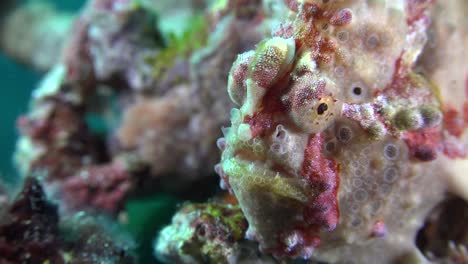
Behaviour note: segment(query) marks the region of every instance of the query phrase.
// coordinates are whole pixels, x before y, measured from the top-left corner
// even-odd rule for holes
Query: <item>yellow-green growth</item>
[[[204,47],[207,42],[209,31],[207,23],[203,16],[195,16],[186,24],[190,26],[182,35],[178,36],[174,34],[169,34],[167,37],[167,46],[156,55],[147,58],[147,62],[153,65],[153,76],[157,79],[173,66],[177,58],[188,59],[193,52]]]
[[[240,206],[231,206],[229,205],[225,206],[215,205],[217,206],[209,205],[207,208],[208,212],[212,215],[219,218],[223,223],[223,224],[227,226],[229,230],[232,230],[235,239],[238,240],[242,239],[244,236],[244,230],[241,229],[242,223],[246,220],[239,207]],[[235,213],[227,217],[223,214],[223,210],[235,210]]]
[[[415,130],[419,129],[422,125],[423,120],[422,119],[421,115],[417,109],[403,109],[397,113],[394,118],[394,123],[395,127],[399,130]]]
[[[226,174],[230,176],[231,182],[236,181],[243,188],[250,191],[261,190],[268,190],[279,197],[284,197],[302,202],[306,202],[308,198],[306,191],[298,185],[295,185],[289,182],[284,178],[277,175],[276,176],[270,175],[266,172],[264,173],[259,170],[252,164],[248,164],[244,162],[240,162],[234,158],[230,158],[223,162],[223,169]]]

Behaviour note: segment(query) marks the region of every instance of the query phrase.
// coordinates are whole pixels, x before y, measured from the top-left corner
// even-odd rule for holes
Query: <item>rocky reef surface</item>
[[[78,260],[83,254],[96,256],[92,263],[107,257],[112,264],[136,261],[126,250],[95,252],[95,245],[85,249],[76,239],[61,245],[67,232],[89,238],[91,230],[101,230],[98,224],[71,230],[76,212],[86,211],[90,222],[102,213],[122,224],[133,218],[127,206],[128,199],[169,192],[187,201],[154,239],[154,256],[164,263],[331,263],[468,263],[468,229],[467,218],[468,184],[467,171],[468,77],[468,21],[464,15],[468,8],[464,1],[406,0],[256,0],[176,1],[90,0],[79,14],[66,16],[68,20],[51,40],[35,48],[15,45],[16,40],[4,32],[15,32],[25,17],[37,18],[40,3],[21,8],[5,18],[0,39],[5,50],[20,60],[42,69],[50,69],[32,96],[29,112],[17,120],[20,133],[14,160],[26,188],[15,201],[7,188],[0,188],[0,207],[6,216],[0,224],[0,252],[4,248],[7,263],[14,263],[27,255],[43,263],[74,263],[67,260],[72,254]],[[35,227],[42,230],[44,221],[58,223],[45,228],[32,248],[20,246],[19,234]],[[43,210],[15,209],[38,195]],[[65,17],[59,12],[49,11],[50,21]],[[37,50],[44,51],[44,60],[36,61]],[[47,199],[47,195],[57,200],[60,211]],[[21,225],[22,217],[35,220],[26,226]],[[37,30],[31,28],[31,40],[38,40]],[[215,190],[216,172],[219,176],[221,190]],[[37,246],[50,249],[35,256]],[[113,242],[112,233],[101,239]]]
[[[241,5],[213,7],[190,18],[191,26],[179,35],[163,36],[157,26],[156,13],[152,5],[131,1],[120,1],[117,5],[110,1],[90,1],[78,18],[68,40],[65,45],[61,62],[54,67],[34,93],[29,114],[20,118],[18,123],[22,135],[18,143],[16,161],[23,175],[46,171],[47,180],[58,184],[65,194],[72,196],[71,203],[95,206],[116,212],[124,196],[138,184],[157,181],[159,185],[172,189],[181,189],[191,183],[211,177],[212,169],[218,158],[218,150],[215,143],[220,134],[220,127],[228,124],[228,113],[232,106],[226,92],[226,86],[229,69],[237,54],[254,46],[266,33],[268,19],[260,24],[257,18],[263,9],[260,2],[253,2],[246,6]],[[104,186],[97,186],[91,194],[85,190],[95,184]]]
[[[0,208],[0,263],[8,264],[21,263],[120,263],[136,263],[135,258],[131,253],[134,245],[130,238],[122,236],[118,237],[105,228],[103,224],[81,212],[67,218],[60,218],[57,205],[48,199],[39,180],[32,178],[25,179],[23,188],[13,201]]]
[[[162,230],[158,238],[155,242],[155,250],[158,258],[162,261],[168,263],[275,263],[274,259],[270,256],[260,253],[256,244],[243,239],[247,229],[247,222],[239,206],[220,203],[207,203],[203,204],[188,204],[182,207],[173,218],[171,225]]]

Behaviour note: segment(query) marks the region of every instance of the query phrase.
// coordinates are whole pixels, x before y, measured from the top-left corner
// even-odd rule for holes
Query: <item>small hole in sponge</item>
[[[337,150],[337,146],[335,138],[324,143],[323,148],[324,154],[329,155],[334,154]]]
[[[362,88],[357,86],[358,87],[354,87],[353,90],[353,94],[357,95],[361,95],[362,93]]]
[[[287,132],[283,126],[282,125],[278,125],[276,128],[275,134],[275,138],[279,140],[284,140],[287,136]]]
[[[325,150],[329,152],[333,152],[334,151],[336,147],[335,142],[331,141],[329,142],[327,142],[325,146]]]
[[[393,167],[392,167],[385,169],[384,174],[384,181],[388,183],[392,183],[396,181],[397,180],[399,176],[399,172],[397,168]]]
[[[389,160],[393,160],[397,158],[398,157],[399,151],[396,145],[392,144],[387,144],[384,148],[384,157]]]
[[[353,134],[352,130],[348,127],[347,126],[343,126],[339,128],[337,135],[338,140],[344,143],[349,142],[351,139],[353,135]]]
[[[361,82],[356,82],[347,87],[345,92],[348,100],[353,103],[362,103],[366,102],[366,100],[372,92],[368,87],[368,86]]]
[[[339,31],[336,36],[340,42],[344,42],[348,41],[349,37],[349,33],[346,31]]]
[[[367,38],[366,43],[365,42],[367,48],[371,49],[375,49],[379,46],[380,42],[380,38],[377,35],[373,34],[374,35],[371,35]]]
[[[362,189],[359,189],[354,193],[353,197],[356,202],[362,202],[366,201],[368,197],[368,192],[367,194],[366,190]]]

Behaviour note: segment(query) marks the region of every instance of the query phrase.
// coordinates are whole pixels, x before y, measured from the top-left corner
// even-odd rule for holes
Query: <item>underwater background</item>
[[[12,157],[17,136],[15,124],[17,117],[22,113],[26,112],[31,92],[40,80],[42,73],[32,71],[31,68],[26,67],[17,63],[0,52],[0,70],[2,73],[2,94],[0,97],[0,103],[2,114],[2,120],[0,132],[0,172],[2,177],[6,178],[8,182],[14,181],[15,170],[13,166]],[[81,0],[69,0],[65,1],[59,0],[48,0],[61,10],[66,10],[72,12],[76,12],[81,8],[85,1]]]
[[[9,182],[13,180],[15,172],[12,162],[12,154],[14,150],[15,141],[17,136],[15,125],[15,121],[18,115],[25,112],[31,91],[39,79],[39,73],[33,72],[29,69],[15,62],[1,54],[0,57],[0,69],[3,73],[2,96],[0,96],[0,102],[2,114],[2,122],[0,132],[0,153],[1,157],[0,162],[0,171],[2,172],[2,176],[7,178]]]

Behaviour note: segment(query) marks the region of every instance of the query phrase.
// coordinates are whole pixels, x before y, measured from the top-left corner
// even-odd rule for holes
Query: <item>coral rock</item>
[[[234,206],[214,203],[208,203],[206,204],[189,204],[180,209],[178,213],[173,217],[172,224],[161,231],[158,238],[155,242],[155,253],[158,258],[166,263],[254,263],[275,263],[271,257],[259,255],[255,245],[244,240],[245,233],[247,228],[247,223],[241,211],[238,206]]]
[[[213,174],[212,169],[219,155],[215,142],[221,134],[219,127],[228,124],[228,112],[232,105],[225,91],[229,68],[237,54],[253,47],[266,33],[271,22],[268,12],[259,1],[249,1],[247,11],[243,4],[215,5],[206,9],[205,13],[197,15],[189,29],[181,32],[179,36],[162,36],[158,26],[155,11],[156,3],[136,1],[96,0],[89,2],[78,17],[65,44],[60,63],[53,68],[34,92],[29,113],[18,120],[18,124],[21,134],[17,147],[15,158],[22,175],[42,173],[48,182],[67,186],[58,190],[71,190],[82,193],[72,206],[82,208],[89,205],[107,210],[119,208],[125,195],[135,183],[150,182],[179,191],[194,182],[205,180]],[[110,168],[118,157],[122,157],[128,169],[127,179],[122,181],[110,176],[114,192],[103,201],[89,183],[80,178],[80,172],[98,171],[102,168]]]
[[[105,165],[101,166],[89,167],[80,171],[77,175],[70,178],[65,181],[62,186],[63,190],[62,190],[64,197],[67,201],[67,205],[78,208],[85,205],[97,208],[101,208],[109,212],[113,213],[117,212],[121,204],[132,185],[129,173],[125,167],[121,162],[116,162],[113,164]]]
[[[6,217],[2,217],[2,224],[0,224],[0,260],[15,263],[34,261],[40,263],[45,261],[50,258],[57,258],[58,253],[56,249],[58,245],[58,223],[59,219],[57,210],[57,206],[49,202],[46,197],[39,182],[33,178],[29,178],[24,184],[24,188],[17,198],[9,208]]]
[[[14,201],[8,205],[7,211],[3,212],[0,218],[0,263],[101,263],[109,261],[113,263],[134,263],[134,259],[131,255],[131,245],[125,238],[117,242],[112,240],[114,235],[104,230],[104,228],[94,220],[87,219],[81,213],[74,217],[60,219],[57,206],[49,201],[39,181],[34,178],[27,178],[22,190]]]

